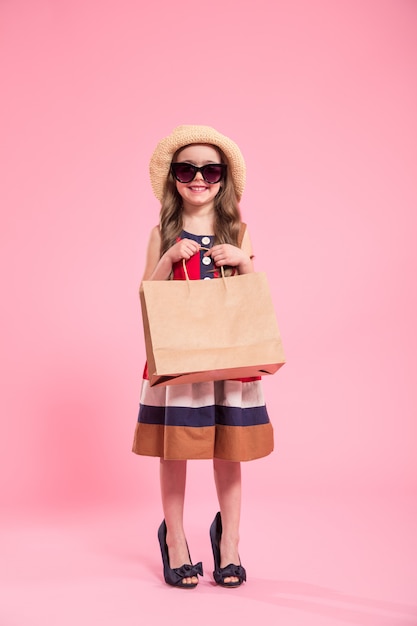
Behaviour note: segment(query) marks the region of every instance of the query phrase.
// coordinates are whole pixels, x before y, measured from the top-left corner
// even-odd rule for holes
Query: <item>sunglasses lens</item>
[[[205,165],[200,168],[188,163],[172,163],[171,166],[172,173],[177,180],[182,183],[189,183],[195,178],[197,171],[201,171],[202,176],[207,183],[212,184],[218,183],[222,179],[225,165],[219,164],[209,164]]]
[[[223,173],[223,169],[221,165],[213,164],[209,164],[203,167],[203,176],[206,182],[213,184],[218,183],[222,178]]]
[[[176,163],[172,165],[172,170],[175,177],[179,182],[183,183],[187,183],[192,181],[195,175],[195,168],[191,164],[183,163]]]

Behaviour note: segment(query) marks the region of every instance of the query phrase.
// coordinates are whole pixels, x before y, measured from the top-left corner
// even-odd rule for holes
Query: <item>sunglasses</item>
[[[200,167],[184,162],[171,163],[171,172],[176,180],[181,183],[189,183],[194,179],[198,172],[201,172],[204,181],[210,184],[215,184],[221,181],[224,176],[226,168],[226,164],[207,164]]]

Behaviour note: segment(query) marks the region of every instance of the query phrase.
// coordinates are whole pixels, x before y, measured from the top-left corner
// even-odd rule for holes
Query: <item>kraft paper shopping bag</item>
[[[143,281],[140,292],[149,377],[151,386],[259,376],[274,373],[286,362],[266,275],[260,272],[208,280]]]

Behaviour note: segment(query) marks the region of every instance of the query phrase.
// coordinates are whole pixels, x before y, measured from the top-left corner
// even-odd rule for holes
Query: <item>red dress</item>
[[[204,459],[217,458],[234,461],[246,461],[266,456],[273,451],[273,431],[265,404],[261,379],[256,378],[195,383],[156,387],[150,387],[145,366],[141,392],[139,414],[134,437],[133,452],[143,455],[156,456],[169,460]],[[187,269],[190,279],[214,279],[219,277],[210,257],[205,257],[203,250],[187,261]],[[181,236],[197,241],[201,246],[209,248],[213,243],[213,236],[197,236],[183,231]],[[185,279],[182,262],[173,265],[173,280]]]

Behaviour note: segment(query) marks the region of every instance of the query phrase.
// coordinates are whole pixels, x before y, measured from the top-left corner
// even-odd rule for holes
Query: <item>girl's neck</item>
[[[205,210],[188,212],[184,207],[183,212],[183,229],[192,234],[199,235],[210,235],[214,234],[214,209]]]

